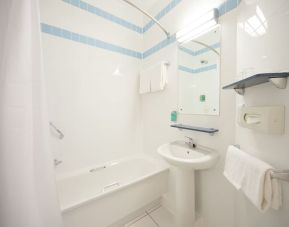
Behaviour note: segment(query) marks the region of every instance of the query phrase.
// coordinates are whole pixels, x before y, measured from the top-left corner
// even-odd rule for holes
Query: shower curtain
[[[45,102],[44,79],[42,69],[41,54],[39,10],[37,0],[1,0],[0,3],[0,227],[58,227],[62,226],[61,216],[57,198],[54,180],[54,168],[51,155],[48,146],[48,136],[49,129]]]

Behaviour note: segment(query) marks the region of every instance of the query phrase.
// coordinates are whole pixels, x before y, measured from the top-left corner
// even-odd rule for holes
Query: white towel
[[[142,94],[149,93],[151,89],[150,88],[150,75],[148,74],[146,70],[145,70],[141,72],[140,71],[139,89],[139,93]]]
[[[159,91],[164,90],[165,87],[167,83],[167,72],[166,67],[167,67],[165,62],[160,62],[162,63],[158,64],[157,65],[152,67],[150,72],[151,78],[151,92],[155,92]]]
[[[150,92],[155,92],[164,90],[167,83],[167,67],[168,63],[166,62],[161,62],[148,68],[144,70],[140,73],[140,93],[142,94]]]
[[[162,62],[161,65],[162,69],[161,67],[162,81],[162,88],[163,90],[168,83],[167,66],[168,68],[169,63],[167,62]]]
[[[241,187],[242,182],[243,178],[244,178],[246,165],[245,164],[245,157],[243,152],[240,152],[240,150],[234,146],[229,146],[227,152],[226,158],[224,171],[224,175],[228,180],[231,183],[239,190]]]
[[[224,172],[225,177],[238,189],[241,189],[244,193],[249,199],[261,212],[265,212],[267,210],[271,207],[277,210],[281,205],[281,187],[279,182],[275,179],[271,179],[271,171],[273,167],[266,163],[248,154],[233,146],[229,146],[228,148],[225,167]]]

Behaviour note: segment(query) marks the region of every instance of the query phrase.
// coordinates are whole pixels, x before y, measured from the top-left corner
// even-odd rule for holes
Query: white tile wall
[[[141,100],[143,137],[142,146],[144,151],[156,155],[156,150],[161,144],[178,139],[183,139],[185,135],[192,136],[199,143],[214,148],[221,154],[221,158],[218,164],[214,169],[198,173],[196,178],[197,192],[197,211],[202,214],[205,223],[207,227],[229,227],[234,226],[234,192],[232,187],[227,183],[222,174],[225,154],[228,145],[234,143],[235,113],[235,94],[221,89],[220,94],[220,116],[184,115],[180,116],[180,122],[198,126],[219,128],[220,132],[213,137],[193,132],[179,131],[169,127],[170,123],[170,112],[177,109],[178,97],[177,54],[177,47],[175,43],[144,60],[143,67],[157,61],[166,60],[171,63],[168,71],[169,83],[167,88],[164,92],[142,96]],[[235,56],[236,42],[236,22],[237,12],[233,11],[220,18],[221,28],[221,86],[231,82],[234,77],[236,70],[236,60]],[[203,11],[210,10],[206,1],[187,1],[183,0],[177,7],[162,20],[165,26],[172,32],[178,30],[185,24],[187,19]],[[150,45],[163,38],[163,34],[154,27],[146,33],[144,37],[145,47]],[[174,171],[171,171],[171,175],[169,191],[165,198],[166,207],[174,212],[174,194],[175,190],[174,185]],[[219,3],[216,0],[211,6]],[[214,195],[227,195],[222,197]]]
[[[138,51],[142,51],[142,36],[134,31],[130,30],[103,18],[97,16],[65,2],[62,0],[49,0],[51,1],[40,0],[41,22],[60,27],[74,32],[93,37],[95,37],[101,40]],[[138,12],[130,7],[125,5],[121,1],[113,0],[105,1],[100,0],[96,1],[86,1],[97,7],[98,7],[124,19],[131,21],[136,24],[141,24],[142,18]],[[124,14],[128,16],[123,17]]]
[[[289,19],[289,2],[285,0],[279,0],[273,1],[267,0],[251,1],[251,3],[243,1],[240,6],[240,12],[238,18],[237,46],[238,50],[237,54],[238,60],[237,65],[239,77],[242,71],[246,71],[250,68],[254,73],[288,71],[289,67],[289,49],[288,45],[289,33],[289,27],[288,23]],[[250,106],[275,105],[285,105],[286,109],[285,120],[285,134],[281,136],[268,135],[255,132],[251,130],[243,128],[237,125],[236,130],[236,141],[241,147],[245,151],[271,164],[276,168],[283,169],[288,169],[289,157],[288,149],[289,145],[289,123],[288,118],[289,102],[288,98],[289,92],[289,87],[283,90],[278,89],[270,84],[265,84],[247,89],[245,96],[237,96],[237,107],[243,104]],[[237,214],[235,223],[237,227],[253,227],[258,226],[269,227],[274,226],[283,227],[287,227],[289,222],[289,187],[288,183],[282,183],[283,191],[283,206],[281,210],[277,211],[271,210],[262,215],[241,193],[236,193],[236,204],[235,208]],[[240,25],[257,16],[261,21],[263,17],[260,14],[260,10],[267,21],[261,26],[266,26],[266,33],[258,36],[253,36],[241,28]]]
[[[169,127],[170,112],[177,109],[178,80],[177,75],[177,47],[175,43],[145,59],[142,63],[137,59],[98,49],[43,34],[44,64],[48,87],[51,120],[64,132],[66,138],[62,141],[52,140],[56,156],[64,162],[58,168],[59,173],[121,157],[141,150],[156,156],[156,148],[162,144],[189,135],[195,138],[198,143],[216,148],[221,155],[221,159],[215,169],[197,173],[197,209],[202,215],[206,227],[243,227],[270,226],[288,227],[288,186],[284,185],[284,206],[281,212],[270,212],[264,215],[259,214],[243,195],[235,191],[222,175],[226,147],[235,142],[234,130],[236,126],[236,142],[246,149],[259,150],[255,154],[280,168],[288,168],[288,156],[284,147],[288,146],[287,122],[285,135],[280,138],[252,133],[235,125],[235,96],[233,92],[220,90],[220,116],[207,116],[187,115],[179,116],[182,122],[194,125],[217,128],[221,131],[214,137],[191,132],[180,132]],[[247,67],[256,66],[256,71],[265,70],[283,70],[289,68],[287,46],[288,34],[285,22],[289,14],[280,15],[281,12],[288,9],[288,1],[284,0],[273,1],[267,0],[258,1],[267,17],[271,16],[271,10],[276,10],[278,17],[272,17],[267,37],[249,38],[238,32],[238,65],[236,61],[236,48],[237,10],[231,12],[222,17],[220,21],[222,30],[221,55],[221,86],[230,83],[236,76],[238,66],[238,73]],[[145,33],[144,37],[130,30],[88,13],[59,0],[41,1],[41,20],[46,23],[68,29],[84,35],[95,37],[117,45],[143,52],[165,38],[164,34],[155,26]],[[168,87],[164,92],[146,95],[140,98],[138,94],[138,68],[166,59],[171,63],[168,71],[169,81]],[[202,1],[183,0],[174,9],[160,20],[172,34],[181,28],[192,19],[213,7],[218,7],[222,0]],[[288,88],[281,91],[267,85],[252,89],[247,89],[247,97],[237,99],[237,104],[245,102],[250,105],[283,104],[288,105]],[[117,0],[88,0],[86,1],[141,26],[148,21],[135,10]],[[165,197],[165,205],[174,212],[174,171],[172,171],[169,192]],[[245,6],[244,0],[239,21],[247,17],[253,11],[246,7],[255,7],[252,0],[251,5]],[[158,211],[150,214],[168,227],[166,214]],[[154,15],[170,1],[160,0],[149,11]],[[138,226],[156,226],[149,219],[145,218]],[[124,76],[117,77],[112,74],[118,67]],[[251,55],[251,49],[259,48]]]
[[[62,173],[93,164],[93,165],[139,152],[140,128],[140,100],[138,94],[138,75],[140,60],[112,52],[100,49],[47,34],[42,33],[45,77],[46,75],[50,112],[50,118],[65,135],[64,139],[60,141],[52,137],[52,145],[56,157],[64,162],[57,167],[57,171]],[[41,2],[41,22],[69,29],[73,31],[132,49],[141,50],[142,36],[132,31],[122,27],[70,5],[61,0],[46,1]],[[122,16],[127,13],[127,19],[131,19],[132,15],[137,24],[141,19],[130,7],[118,8],[119,4],[114,5],[105,5],[115,12],[120,9],[117,15]],[[95,6],[98,2],[102,8],[103,1],[91,1]],[[121,76],[114,76],[116,69],[120,70]]]

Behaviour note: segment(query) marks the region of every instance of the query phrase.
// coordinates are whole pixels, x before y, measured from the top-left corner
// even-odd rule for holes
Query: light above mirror
[[[218,25],[218,11],[217,9],[213,9],[199,17],[194,20],[187,26],[176,33],[176,38],[179,43],[183,43],[199,37],[213,29]]]

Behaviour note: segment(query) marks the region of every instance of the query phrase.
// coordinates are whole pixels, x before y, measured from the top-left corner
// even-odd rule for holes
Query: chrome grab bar
[[[64,138],[64,134],[51,122],[49,122],[50,127],[54,130],[55,133],[56,131],[57,136],[60,140]]]
[[[107,168],[104,164],[103,166],[100,166],[89,170],[90,173],[93,173],[99,171],[99,170]]]
[[[109,189],[115,189],[115,188],[120,186],[120,183],[119,182],[115,182],[113,183],[112,183],[103,187],[103,192],[107,191]]]
[[[272,176],[270,177],[276,179],[281,180],[287,182],[289,182],[289,170],[278,170],[272,169],[270,175]],[[232,146],[234,146],[239,149],[240,149],[240,145],[236,144],[234,145]]]

